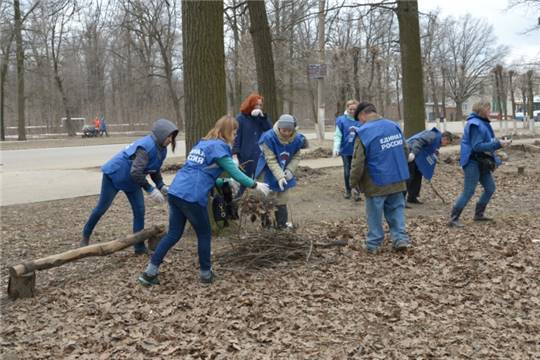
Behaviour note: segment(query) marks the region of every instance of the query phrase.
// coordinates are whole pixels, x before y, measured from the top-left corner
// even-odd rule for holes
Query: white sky
[[[475,17],[483,18],[492,25],[499,44],[504,44],[510,48],[510,52],[507,61],[520,63],[521,61],[527,62],[540,59],[540,30],[538,30],[524,34],[523,33],[538,23],[538,17],[540,17],[540,10],[524,7],[515,8],[511,10],[507,10],[508,0],[418,0],[419,8],[420,12],[427,12],[439,8],[442,16],[452,16],[457,17],[469,13]]]

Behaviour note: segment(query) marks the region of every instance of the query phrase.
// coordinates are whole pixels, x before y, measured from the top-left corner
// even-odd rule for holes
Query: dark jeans
[[[482,172],[480,171],[478,163],[474,160],[470,160],[468,164],[463,168],[464,174],[464,189],[456,201],[454,208],[463,209],[474,195],[476,187],[479,182],[483,186],[484,190],[479,199],[477,204],[487,205],[496,189],[496,186],[490,171]]]
[[[422,175],[417,166],[415,161],[413,161],[408,164],[410,176],[407,182],[407,200],[415,200],[419,196],[421,188],[422,182]]]
[[[96,206],[93,210],[83,230],[83,236],[90,237],[96,225],[100,219],[105,213],[111,205],[119,190],[115,188],[111,180],[108,175],[104,174],[103,173],[100,197]],[[131,206],[133,214],[133,232],[135,233],[144,229],[144,222],[145,212],[144,197],[141,189],[139,187],[136,191],[130,192],[125,192]],[[143,242],[133,245],[136,252],[144,251],[146,248]]]
[[[343,163],[344,178],[345,188],[346,192],[349,193],[351,192],[350,180],[350,176],[352,159],[352,155],[341,155],[341,156]]]
[[[207,208],[195,203],[188,202],[169,193],[168,197],[169,207],[169,227],[168,232],[160,241],[154,253],[151,258],[151,263],[159,267],[167,253],[180,239],[185,228],[186,220],[190,222],[196,233],[198,241],[198,251],[200,270],[207,271],[211,269],[211,228]]]

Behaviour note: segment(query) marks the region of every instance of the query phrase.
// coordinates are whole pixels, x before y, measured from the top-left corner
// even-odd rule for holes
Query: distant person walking
[[[105,119],[103,115],[100,120],[100,129],[99,127],[100,132],[100,136],[103,136],[101,135],[105,134],[107,138],[108,137],[107,124]]]

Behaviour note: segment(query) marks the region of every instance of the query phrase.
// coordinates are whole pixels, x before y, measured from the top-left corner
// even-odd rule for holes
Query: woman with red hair
[[[262,110],[263,104],[263,97],[256,93],[251,93],[243,102],[240,107],[240,113],[236,116],[239,126],[234,142],[232,150],[234,158],[243,168],[245,172],[248,176],[253,177],[255,172],[257,163],[260,156],[259,139],[264,132],[272,128],[272,124],[269,118]]]

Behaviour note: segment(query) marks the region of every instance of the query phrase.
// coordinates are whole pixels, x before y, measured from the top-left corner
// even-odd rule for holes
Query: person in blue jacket
[[[256,93],[253,93],[246,98],[241,105],[240,112],[236,117],[239,127],[232,147],[233,159],[237,164],[241,164],[244,171],[250,178],[254,176],[258,160],[260,155],[259,140],[262,134],[266,131],[272,128],[272,123],[268,116],[263,111],[263,97]],[[242,193],[244,188],[242,187],[239,195]]]
[[[376,253],[380,251],[384,238],[384,229],[382,225],[383,214],[389,227],[394,250],[406,250],[410,245],[410,239],[406,231],[405,218],[405,199],[402,193],[406,188],[406,181],[409,176],[407,163],[408,147],[400,128],[396,122],[383,118],[377,114],[375,106],[368,102],[361,102],[356,109],[355,116],[363,125],[355,130],[356,134],[355,147],[351,169],[351,186],[357,186],[365,194],[368,234],[363,244],[365,249],[370,253]]]
[[[288,212],[287,208],[288,194],[288,190],[296,186],[296,181],[295,172],[300,160],[299,154],[301,149],[307,147],[307,141],[304,136],[296,131],[296,119],[291,115],[287,114],[283,114],[274,125],[273,128],[263,133],[259,141],[261,153],[257,166],[255,174],[257,178],[262,179],[267,183],[275,196],[276,204],[275,216],[277,228],[282,229],[287,228]]]
[[[146,191],[151,199],[158,202],[165,202],[162,192],[166,193],[168,187],[164,184],[161,174],[160,169],[167,155],[167,146],[170,144],[174,153],[178,131],[175,124],[165,119],[159,119],[153,124],[152,133],[127,146],[101,167],[103,173],[100,197],[85,226],[82,233],[81,247],[87,246],[95,226],[108,209],[119,191],[123,191],[129,200],[133,213],[133,233],[144,230],[145,205],[142,189]],[[143,242],[134,245],[136,255],[148,252]],[[150,175],[155,187],[146,180],[146,175]]]
[[[359,101],[354,100],[349,100],[346,104],[346,109],[344,113],[336,118],[335,130],[333,148],[333,157],[341,156],[343,163],[345,189],[344,196],[345,199],[350,199],[352,190],[351,189],[349,177],[350,177],[351,162],[354,148],[354,142],[355,134],[354,127],[358,127],[362,124],[353,117]],[[354,190],[354,200],[359,202],[360,198],[359,191]]]
[[[409,160],[409,169],[410,177],[407,183],[407,202],[419,204],[423,203],[418,198],[421,188],[423,176],[428,180],[432,179],[437,162],[438,151],[441,146],[446,146],[452,142],[452,134],[447,131],[441,133],[435,126],[434,128],[420,132],[407,139],[407,143],[410,149]]]
[[[230,182],[233,188],[239,188],[237,181],[245,187],[254,189],[266,196],[270,191],[267,184],[255,181],[241,172],[232,159],[231,147],[238,125],[237,121],[232,116],[224,116],[218,120],[213,128],[191,150],[183,166],[177,173],[168,190],[169,216],[169,231],[160,241],[145,270],[138,279],[143,286],[150,286],[159,284],[158,278],[159,268],[168,252],[181,238],[187,221],[189,221],[196,233],[198,241],[198,251],[200,270],[200,280],[204,283],[211,283],[214,279],[214,273],[211,266],[211,226],[208,214],[207,205],[209,192],[215,185],[222,186],[224,181]],[[233,179],[217,179],[225,170]]]
[[[451,227],[460,227],[464,226],[459,222],[460,215],[467,204],[474,194],[477,184],[480,182],[484,189],[475,207],[474,221],[488,221],[493,219],[484,216],[485,210],[490,200],[496,189],[495,183],[491,173],[495,167],[500,165],[501,161],[495,152],[499,148],[508,146],[512,140],[501,140],[497,139],[491,126],[489,118],[489,114],[491,109],[491,104],[486,101],[481,101],[473,105],[472,112],[468,117],[461,143],[460,164],[464,172],[464,189],[456,201],[451,211],[450,221],[448,225]]]

